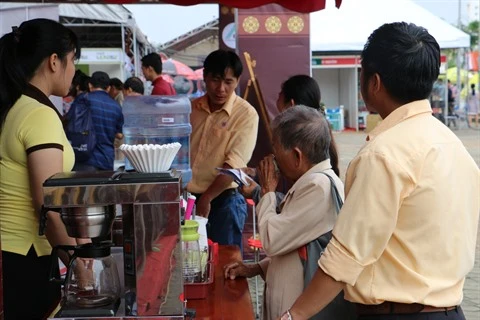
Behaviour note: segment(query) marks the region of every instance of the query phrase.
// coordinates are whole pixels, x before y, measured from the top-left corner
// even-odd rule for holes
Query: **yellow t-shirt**
[[[33,244],[38,256],[49,255],[52,249],[45,236],[38,236],[39,224],[39,213],[34,211],[30,189],[27,162],[27,151],[56,147],[60,149],[63,145],[63,171],[70,171],[74,163],[74,155],[73,150],[65,135],[61,121],[56,111],[49,106],[43,104],[23,94],[8,113],[0,135],[0,214],[1,250],[26,255]]]

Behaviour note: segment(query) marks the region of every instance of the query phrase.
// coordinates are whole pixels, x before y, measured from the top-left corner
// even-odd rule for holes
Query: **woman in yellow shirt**
[[[81,55],[76,35],[72,31],[55,21],[44,19],[35,19],[24,22],[0,39],[0,217],[5,319],[43,319],[52,311],[60,297],[60,287],[49,283],[49,270],[52,263],[50,256],[51,247],[57,245],[76,245],[76,239],[69,237],[57,212],[47,212],[47,220],[46,236],[39,236],[39,213],[43,202],[42,185],[46,179],[56,173],[71,170],[74,162],[73,151],[64,133],[59,113],[47,97],[51,95],[65,96],[68,92],[75,70],[74,61]]]

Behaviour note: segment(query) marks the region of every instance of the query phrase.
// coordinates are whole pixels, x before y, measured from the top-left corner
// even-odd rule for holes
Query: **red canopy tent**
[[[84,3],[123,4],[150,4],[159,3],[180,5],[185,6],[210,3],[208,4],[216,3],[238,8],[244,8],[242,9],[258,7],[267,4],[275,3],[291,10],[303,13],[308,13],[324,9],[325,7],[326,0],[246,0],[169,0],[165,1],[151,0],[31,0],[27,2],[39,2],[43,3],[47,2],[74,3]],[[335,0],[336,6],[340,7],[342,0]],[[25,2],[25,0],[9,0],[15,2]]]

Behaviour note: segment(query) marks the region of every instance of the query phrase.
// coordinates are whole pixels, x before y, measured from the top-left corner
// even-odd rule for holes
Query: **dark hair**
[[[476,95],[475,88],[475,84],[472,83],[471,86],[471,92],[474,97]]]
[[[114,87],[118,90],[122,90],[124,86],[124,85],[120,79],[116,78],[111,78],[109,84]]]
[[[92,74],[92,75],[89,82],[95,88],[100,88],[104,90],[106,90],[110,85],[110,79],[107,73],[106,73],[102,71],[97,71]]]
[[[161,74],[162,72],[163,67],[161,58],[158,53],[154,53],[153,52],[146,55],[141,59],[142,65],[144,67],[152,67],[157,74]]]
[[[206,58],[204,62],[204,77],[209,74],[213,76],[219,76],[224,78],[226,69],[231,68],[233,72],[235,78],[239,78],[243,71],[243,67],[241,61],[239,57],[235,52],[220,49],[210,53]]]
[[[84,73],[81,70],[77,69],[74,76],[72,80],[72,83],[68,95],[75,97],[78,95],[78,90],[80,90],[84,92],[88,91],[88,87],[89,77]]]
[[[137,77],[131,77],[127,79],[124,84],[124,89],[128,89],[131,88],[133,92],[135,92],[143,95],[144,93],[144,87],[143,83],[141,79]]]
[[[279,137],[280,143],[285,150],[290,150],[296,147],[300,149],[305,155],[308,160],[313,164],[319,163],[329,158],[329,148],[331,139],[330,126],[324,115],[319,111],[313,108],[302,105],[297,105],[287,109],[281,113],[273,120],[272,125],[273,133]]]
[[[284,102],[288,102],[293,99],[295,104],[303,105],[321,111],[320,103],[321,97],[321,91],[315,79],[307,75],[295,75],[286,80],[281,86],[281,90],[284,96],[285,100]],[[329,149],[329,155],[333,171],[339,176],[340,176],[338,152],[334,138],[330,128],[331,139]]]
[[[320,106],[321,94],[320,89],[315,79],[307,75],[296,75],[291,77],[284,82],[281,87],[281,91],[283,94],[285,99],[284,102],[288,102],[293,99],[295,104],[299,104],[314,108],[320,111]]]
[[[84,74],[80,77],[78,85],[80,90],[84,92],[88,92],[89,90],[90,77],[88,75]]]
[[[44,60],[53,54],[57,54],[60,60],[65,61],[66,56],[74,50],[77,60],[80,56],[80,47],[78,43],[77,37],[74,32],[56,21],[45,19],[33,19],[22,23],[19,27],[12,27],[13,31],[0,38],[0,127],[3,126],[7,113],[10,109],[21,96],[28,83]]]
[[[439,45],[433,36],[424,28],[411,23],[397,22],[396,23],[384,24],[370,35],[365,45],[361,56],[364,79],[364,86],[375,73],[379,75],[387,91],[395,101],[404,104],[414,101],[428,98],[432,90],[434,81],[438,78],[440,65],[440,50]]]

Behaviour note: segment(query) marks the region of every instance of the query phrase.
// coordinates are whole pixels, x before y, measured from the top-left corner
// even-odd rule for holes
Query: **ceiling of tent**
[[[83,43],[88,43],[93,46],[110,47],[121,47],[121,33],[119,32],[120,24],[130,25],[134,22],[131,20],[132,14],[126,7],[119,5],[81,4],[76,4],[62,3],[58,4],[32,3],[0,3],[0,35],[4,32],[9,30],[11,25],[19,24],[19,22],[10,22],[7,20],[16,20],[23,21],[27,15],[31,18],[40,17],[47,17],[56,20],[60,17],[59,21],[67,25],[75,31]],[[137,25],[135,25],[137,40],[143,44],[148,44],[148,40]],[[95,21],[96,25],[81,25],[89,21]],[[54,12],[58,17],[54,18],[48,11]],[[28,8],[28,14],[23,13],[24,8]],[[7,29],[3,28],[8,25]]]
[[[276,3],[286,8],[294,11],[307,13],[324,9],[326,0],[299,0],[295,1],[289,0],[209,0],[169,0],[165,1],[149,0],[31,0],[28,2],[48,3],[46,2],[61,3],[87,3],[91,4],[95,3],[106,4],[151,4],[160,3],[180,5],[186,6],[190,5],[219,3],[225,5],[238,8],[251,8],[260,6],[265,4]],[[343,0],[334,0],[338,8]],[[20,0],[14,0],[12,1],[23,2]]]

